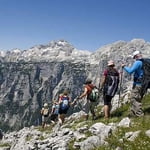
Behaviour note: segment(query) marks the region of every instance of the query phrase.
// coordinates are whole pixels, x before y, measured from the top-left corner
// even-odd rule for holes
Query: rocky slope
[[[16,49],[7,52],[1,51],[0,54],[0,121],[0,126],[4,131],[18,129],[28,126],[35,125],[40,125],[41,120],[39,112],[44,102],[48,102],[51,107],[51,99],[57,99],[59,93],[61,93],[63,89],[67,89],[70,91],[70,95],[73,99],[82,92],[82,86],[87,77],[91,78],[98,87],[99,82],[102,72],[106,65],[109,59],[114,59],[116,63],[116,67],[120,70],[120,65],[122,61],[126,62],[127,64],[131,64],[133,60],[130,56],[134,50],[141,50],[145,57],[150,57],[150,43],[139,39],[135,39],[129,42],[119,41],[115,43],[108,45],[102,47],[95,52],[91,52],[78,50],[71,45],[67,42],[63,40],[50,42],[48,45],[41,45],[33,47],[28,50],[23,50],[23,51]],[[131,79],[130,75],[124,74],[122,90],[127,89],[128,83]]]
[[[118,107],[116,111],[112,112],[112,117],[108,120],[103,119],[103,116],[101,115],[95,120],[91,120],[91,117],[86,121],[83,120],[84,111],[80,111],[76,113],[74,113],[66,119],[64,125],[60,127],[58,124],[54,125],[50,125],[44,129],[39,126],[37,127],[33,126],[29,127],[25,127],[21,130],[8,133],[5,133],[3,138],[0,142],[0,150],[111,150],[122,150],[126,149],[133,150],[133,149],[140,150],[148,150],[150,147],[150,129],[149,125],[150,121],[149,119],[150,111],[150,106],[149,101],[150,95],[143,98],[143,107],[145,114],[145,116],[137,118],[127,118],[127,111],[129,108],[129,104],[123,104],[119,109]],[[96,113],[100,113],[99,112],[100,105],[99,107],[98,105]]]

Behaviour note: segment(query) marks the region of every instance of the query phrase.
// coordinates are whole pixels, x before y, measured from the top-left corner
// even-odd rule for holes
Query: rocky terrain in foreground
[[[92,121],[90,117],[88,121],[84,121],[82,118],[85,112],[81,111],[71,114],[71,116],[67,117],[64,125],[60,127],[58,124],[54,125],[50,125],[43,130],[40,126],[34,127],[36,126],[26,127],[20,130],[8,133],[5,133],[3,138],[0,142],[0,150],[105,150],[126,150],[124,149],[132,150],[136,148],[138,150],[148,150],[150,147],[150,129],[149,124],[150,114],[150,110],[149,95],[143,101],[145,116],[141,118],[131,118],[127,117],[128,104],[127,100],[126,103],[120,102],[120,106],[113,110],[112,114],[112,118],[108,120],[103,119],[103,115],[100,115],[96,120]],[[99,114],[99,110],[100,106],[97,106],[97,115]],[[113,107],[115,107],[115,99],[114,99]]]

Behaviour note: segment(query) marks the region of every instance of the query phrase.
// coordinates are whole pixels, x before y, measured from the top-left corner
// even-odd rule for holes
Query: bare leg
[[[109,118],[110,113],[109,110],[109,106],[108,105],[104,105],[104,116],[106,119]]]
[[[65,118],[65,114],[62,114],[58,116],[58,119],[61,126],[64,122]]]

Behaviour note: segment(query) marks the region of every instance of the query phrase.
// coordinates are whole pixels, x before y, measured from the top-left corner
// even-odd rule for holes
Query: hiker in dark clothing
[[[110,113],[112,105],[111,106],[111,101],[114,96],[115,95],[118,88],[119,80],[119,75],[118,71],[114,68],[115,65],[113,61],[111,59],[109,62],[108,60],[107,69],[104,70],[103,76],[101,80],[100,86],[100,90],[104,89],[103,90],[104,106],[103,110],[104,112],[104,116],[107,120],[110,116]]]
[[[0,140],[2,140],[4,135],[1,129],[0,130]]]
[[[66,115],[68,111],[71,104],[71,101],[69,95],[68,97],[69,94],[67,90],[63,90],[65,91],[59,96],[59,102],[58,100],[59,105],[59,109],[58,120],[60,125],[62,125],[64,123]]]
[[[133,84],[133,86],[131,94],[131,112],[130,116],[143,116],[144,114],[142,108],[142,103],[141,105],[142,98],[140,94],[141,88],[141,84],[142,80],[141,80],[143,75],[142,62],[140,59],[142,59],[142,56],[140,52],[139,51],[135,51],[133,54],[133,59],[135,59],[136,60],[131,67],[128,67],[124,65],[126,64],[122,64],[122,66],[125,71],[130,74],[134,73]]]
[[[52,110],[51,111],[50,115],[51,123],[54,124],[56,123],[58,119],[59,105],[58,101],[57,100],[53,100]]]

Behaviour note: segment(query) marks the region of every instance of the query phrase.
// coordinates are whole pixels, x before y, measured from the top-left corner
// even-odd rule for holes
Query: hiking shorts
[[[42,122],[47,123],[49,118],[50,117],[42,115]]]
[[[52,114],[50,119],[53,121],[56,121],[58,118],[58,114]]]
[[[59,109],[59,114],[67,114],[68,109],[64,109],[64,110],[60,108]]]
[[[85,100],[87,101],[83,104],[83,108],[82,108],[84,112],[85,112],[88,116],[89,112],[93,112],[96,106],[97,106],[97,102],[92,102],[89,100]]]
[[[103,96],[104,100],[104,105],[110,105],[111,101],[113,97],[114,96],[105,95]]]

